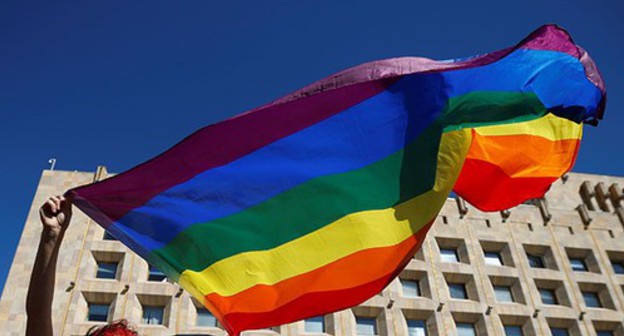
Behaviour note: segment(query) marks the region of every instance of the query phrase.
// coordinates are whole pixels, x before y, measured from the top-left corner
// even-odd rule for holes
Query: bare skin
[[[59,251],[63,238],[68,227],[72,216],[72,201],[62,196],[50,197],[39,209],[39,213],[43,228],[30,282],[26,303],[27,323],[26,336],[53,336],[52,321],[52,302],[54,291],[56,267]]]

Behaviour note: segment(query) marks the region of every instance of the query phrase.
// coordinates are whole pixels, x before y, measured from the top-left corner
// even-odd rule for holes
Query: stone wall
[[[479,335],[504,335],[504,326],[519,326],[525,335],[549,335],[550,327],[567,329],[570,335],[597,335],[596,330],[611,330],[613,335],[624,335],[624,274],[615,273],[614,264],[624,263],[624,218],[618,216],[619,193],[624,185],[624,178],[572,173],[555,183],[545,199],[516,207],[505,213],[483,213],[455,199],[448,200],[420,250],[399,277],[383,291],[360,306],[325,316],[323,322],[326,333],[334,335],[355,335],[358,321],[374,323],[378,335],[407,335],[407,321],[424,321],[429,335],[455,335],[458,322],[473,326]],[[75,211],[74,219],[68,231],[60,253],[54,302],[54,327],[57,335],[84,335],[89,328],[99,323],[87,321],[88,304],[109,304],[108,320],[126,318],[138,327],[140,335],[184,335],[199,334],[226,335],[217,325],[210,327],[196,326],[199,305],[177,285],[167,282],[148,281],[148,264],[116,240],[104,239],[104,230],[79,211]],[[47,197],[64,192],[71,187],[107,177],[106,169],[101,167],[94,173],[55,171],[44,171],[31,207],[0,302],[0,335],[23,335],[25,328],[25,304],[27,288],[41,230],[37,210]],[[246,333],[257,334],[310,335],[303,322]],[[164,308],[163,326],[140,324],[145,306],[159,306]],[[118,263],[115,280],[96,279],[97,262]],[[468,299],[450,298],[448,283],[464,285]],[[456,250],[458,262],[443,262],[440,257],[440,249]],[[558,305],[542,304],[540,289],[554,292]],[[601,308],[588,307],[582,293],[596,293]],[[494,286],[508,292],[514,302],[497,302]],[[544,268],[530,267],[527,254],[542,257]],[[584,264],[588,271],[573,271],[571,260]],[[413,291],[416,282],[420,293],[414,298]],[[491,259],[486,262],[486,251]]]

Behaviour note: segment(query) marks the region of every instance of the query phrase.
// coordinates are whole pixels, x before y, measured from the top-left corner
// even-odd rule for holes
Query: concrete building
[[[481,213],[460,200],[449,198],[423,246],[399,277],[379,294],[358,307],[321,317],[246,334],[277,335],[310,335],[323,333],[341,335],[624,335],[624,198],[623,194],[624,178],[572,173],[554,184],[545,201],[536,200],[501,213]],[[79,211],[75,211],[74,218],[61,249],[54,302],[54,327],[57,335],[82,335],[100,320],[127,319],[137,326],[140,335],[226,335],[212,316],[175,284],[169,283],[155,270]],[[44,171],[31,207],[0,302],[0,335],[23,335],[25,327],[25,297],[41,228],[37,210],[47,197],[64,192],[69,188],[107,177],[106,170],[102,166],[94,173],[58,171]]]

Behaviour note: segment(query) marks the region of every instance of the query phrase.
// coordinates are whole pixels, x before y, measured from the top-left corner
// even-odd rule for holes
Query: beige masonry
[[[624,251],[624,178],[572,173],[556,183],[543,201],[530,202],[501,213],[483,213],[456,199],[449,198],[420,250],[399,277],[379,294],[357,307],[325,316],[322,320],[326,333],[333,335],[356,335],[357,320],[366,319],[377,335],[408,335],[407,321],[424,321],[428,335],[457,335],[456,325],[472,327],[478,335],[505,335],[504,326],[519,326],[524,335],[550,335],[550,328],[564,328],[572,335],[624,335]],[[54,301],[54,328],[57,335],[84,335],[89,328],[102,323],[87,321],[88,304],[109,304],[108,321],[126,318],[137,326],[140,335],[226,335],[219,327],[197,326],[198,305],[178,285],[167,282],[148,281],[148,264],[116,240],[104,239],[104,230],[77,210],[60,252]],[[47,197],[63,192],[72,187],[107,177],[106,169],[100,166],[95,173],[59,171],[43,171],[0,301],[0,335],[25,335],[25,298],[40,232],[37,210]],[[251,335],[315,335],[306,331],[306,322],[300,322],[245,334]],[[162,326],[141,324],[144,309],[151,306],[163,308]],[[119,266],[114,280],[96,279],[97,262],[115,263]],[[463,285],[467,299],[451,298],[448,283]],[[455,249],[458,262],[441,262],[440,249]],[[540,292],[553,294],[557,304],[543,304]],[[589,307],[583,295],[595,298],[601,307]],[[531,267],[528,255],[532,256],[543,268]],[[587,270],[573,270],[573,265]]]

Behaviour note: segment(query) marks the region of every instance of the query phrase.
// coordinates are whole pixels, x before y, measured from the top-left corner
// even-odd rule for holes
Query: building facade
[[[624,335],[624,178],[571,173],[555,183],[544,200],[535,200],[501,213],[481,213],[457,198],[449,198],[421,248],[398,278],[379,294],[357,307],[332,314],[269,329],[247,332],[247,335],[458,335]],[[135,325],[140,335],[226,335],[213,317],[177,285],[169,282],[163,276],[79,211],[75,212],[60,252],[53,306],[55,335],[84,335],[92,326],[123,318]],[[41,229],[37,209],[49,196],[59,194],[72,187],[105,178],[108,174],[103,166],[94,173],[44,170],[35,196],[0,301],[0,335],[23,335],[25,330],[25,303],[28,285]]]

